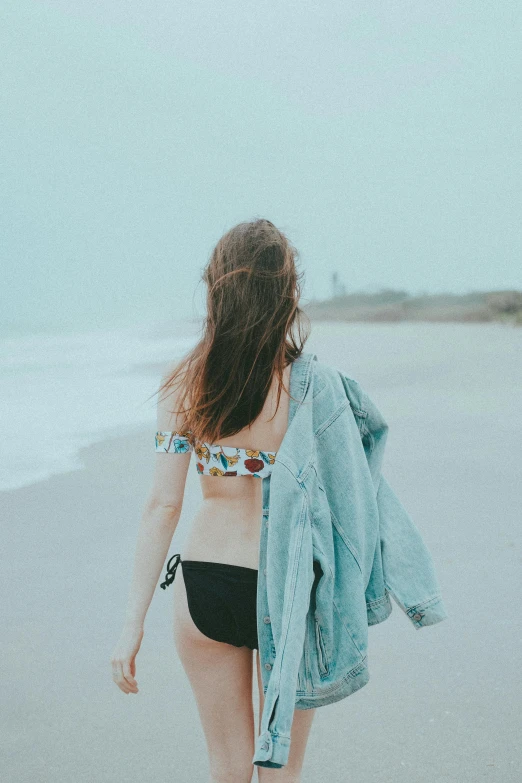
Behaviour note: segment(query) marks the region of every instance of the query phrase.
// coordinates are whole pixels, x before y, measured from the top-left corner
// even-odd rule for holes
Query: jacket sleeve
[[[312,585],[314,580],[312,533],[307,501],[303,493],[302,507],[298,525],[291,532],[289,549],[285,554],[286,573],[280,638],[267,689],[252,763],[261,767],[280,768],[288,763],[291,735],[291,729],[295,707],[297,679],[304,646],[306,623]]]
[[[378,503],[383,574],[386,587],[398,605],[407,614],[416,629],[440,622],[448,616],[441,594],[431,554],[414,522],[391,488],[385,477],[381,476],[377,496]]]
[[[382,465],[388,427],[381,413],[367,393],[363,391],[362,407],[365,414],[363,421],[362,434],[368,461],[374,482],[379,513],[380,540],[383,574],[386,588],[417,629],[440,622],[448,616],[444,605],[431,554],[414,522],[382,474]]]

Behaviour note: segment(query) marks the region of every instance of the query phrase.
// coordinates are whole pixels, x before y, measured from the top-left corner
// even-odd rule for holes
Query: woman
[[[308,336],[299,304],[301,275],[296,268],[297,252],[284,234],[266,219],[238,224],[218,241],[203,275],[207,288],[207,313],[203,334],[195,348],[177,365],[165,372],[160,389],[170,393],[158,401],[155,479],[141,522],[125,625],[112,657],[113,679],[124,693],[138,693],[134,662],[142,640],[144,620],[180,516],[187,472],[194,450],[204,498],[194,517],[184,550],[169,567],[162,588],[172,582],[179,562],[181,577],[174,582],[175,621],[174,630],[176,648],[193,689],[206,738],[212,781],[246,783],[252,779],[255,736],[252,699],[253,649],[257,649],[256,590],[262,504],[262,479],[268,477],[287,428],[291,363],[300,356]],[[290,756],[284,769],[258,768],[259,781],[299,781],[315,708],[294,711]],[[256,654],[260,715],[263,710],[263,692],[259,658]]]

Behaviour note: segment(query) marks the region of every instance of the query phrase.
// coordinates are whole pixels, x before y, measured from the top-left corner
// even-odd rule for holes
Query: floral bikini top
[[[196,467],[199,475],[228,476],[234,476],[247,475],[255,477],[264,478],[270,475],[274,464],[277,452],[267,452],[236,447],[215,445],[197,441],[194,446],[189,437],[190,432],[165,432],[157,431],[155,438],[155,452],[183,453],[195,451],[197,458]]]

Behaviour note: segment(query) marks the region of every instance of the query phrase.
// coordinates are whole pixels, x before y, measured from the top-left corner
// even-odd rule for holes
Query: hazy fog
[[[2,271],[0,328],[3,333],[36,328],[92,328],[188,315],[201,310],[203,286],[195,287],[213,244],[234,222],[264,215],[285,230],[299,249],[306,276],[305,297],[329,295],[329,273],[337,268],[349,290],[393,286],[419,291],[521,288],[521,175],[520,4],[511,0],[487,5],[474,2],[360,2],[290,3],[192,2],[33,2],[18,0],[4,3],[0,18],[2,193],[0,240]]]

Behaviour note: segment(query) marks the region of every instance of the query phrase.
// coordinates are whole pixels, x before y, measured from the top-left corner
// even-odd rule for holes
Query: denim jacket
[[[342,372],[318,360],[315,353],[303,352],[292,364],[290,379],[291,396],[287,431],[278,450],[271,475],[262,479],[263,501],[257,596],[257,622],[264,705],[252,763],[258,766],[280,768],[288,763],[294,709],[309,709],[338,701],[363,687],[369,680],[367,657],[368,626],[384,621],[392,611],[391,595],[416,629],[435,624],[447,617],[430,553],[411,519],[380,471],[389,425],[359,384]]]

